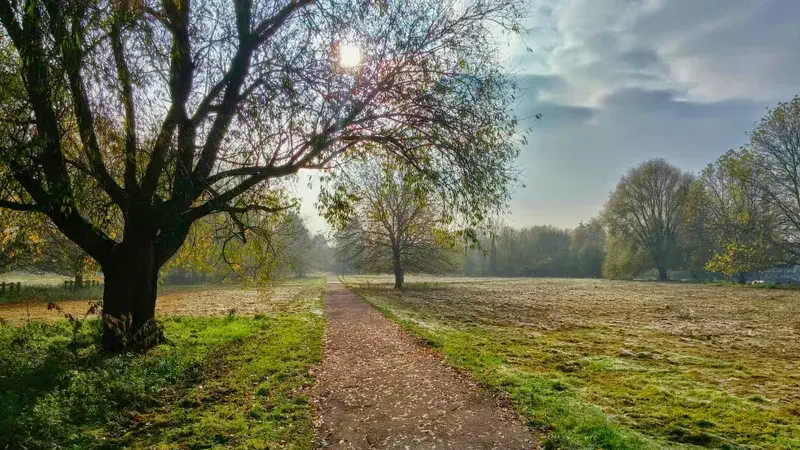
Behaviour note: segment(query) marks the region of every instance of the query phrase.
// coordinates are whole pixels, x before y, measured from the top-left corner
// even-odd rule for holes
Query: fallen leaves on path
[[[339,284],[328,284],[328,292],[325,297],[328,326],[326,334],[324,363],[317,372],[318,384],[312,391],[319,412],[317,447],[328,449],[445,449],[531,449],[536,445],[532,436],[516,414],[504,408],[491,395],[481,391],[473,381],[445,365],[429,351],[415,342],[400,329]]]

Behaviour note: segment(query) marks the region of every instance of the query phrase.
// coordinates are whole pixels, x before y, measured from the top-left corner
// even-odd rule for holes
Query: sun
[[[339,51],[339,62],[341,66],[346,68],[350,68],[358,66],[361,60],[361,53],[359,47],[355,45],[348,44],[340,46]]]

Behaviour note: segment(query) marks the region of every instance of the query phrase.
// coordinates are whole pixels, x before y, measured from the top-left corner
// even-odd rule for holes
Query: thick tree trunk
[[[395,263],[394,272],[395,279],[395,283],[394,288],[397,289],[402,289],[404,286],[404,271],[401,264]]]
[[[669,280],[666,267],[660,267],[662,266],[658,267],[659,281],[667,281]]]
[[[74,288],[77,289],[81,289],[84,287],[83,278],[82,274],[76,274],[74,278]]]
[[[392,260],[395,279],[394,289],[402,289],[404,286],[404,273],[403,262],[400,245],[394,239],[392,239]]]
[[[154,322],[157,291],[157,278],[159,268],[156,261],[153,243],[134,245],[127,245],[123,242],[115,248],[113,257],[102,265],[105,279],[103,299],[104,324],[103,347],[108,350],[115,351],[126,349],[140,349],[149,347],[159,342],[162,337]]]
[[[746,284],[746,273],[739,273],[737,276],[737,283],[742,284]]]

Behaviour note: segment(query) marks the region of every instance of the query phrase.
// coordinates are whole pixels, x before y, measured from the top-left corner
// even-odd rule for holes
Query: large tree
[[[399,169],[392,164],[373,164],[362,167],[357,176],[348,181],[350,194],[355,198],[354,215],[349,224],[337,234],[340,259],[359,269],[369,271],[391,271],[394,275],[396,289],[404,288],[404,275],[409,271],[431,273],[456,270],[457,266],[456,240],[454,234],[448,230],[451,221],[438,195],[427,190],[411,177],[408,172]]]
[[[667,270],[678,263],[679,257],[678,233],[685,222],[684,213],[689,188],[694,178],[692,174],[680,170],[661,159],[654,159],[640,164],[629,170],[623,177],[605,205],[603,219],[609,230],[610,235],[632,240],[642,251],[646,252],[653,267],[657,268],[659,280],[668,280]]]
[[[504,30],[518,31],[523,5],[517,0],[375,2],[328,0],[185,0],[106,1],[102,0],[0,0],[0,76],[3,82],[0,109],[0,207],[45,214],[68,237],[98,262],[105,276],[104,312],[113,318],[132,317],[132,330],[153,329],[158,269],[178,251],[197,219],[219,213],[231,215],[233,224],[249,223],[248,213],[265,214],[286,207],[284,198],[271,192],[276,180],[306,168],[326,168],[346,153],[391,152],[450,195],[450,201],[478,220],[493,198],[506,196],[511,161],[516,157],[515,122],[509,114],[511,83],[498,70],[496,43]],[[87,214],[83,192],[98,192],[107,216],[97,221]],[[103,336],[107,348],[119,346],[110,327]]]

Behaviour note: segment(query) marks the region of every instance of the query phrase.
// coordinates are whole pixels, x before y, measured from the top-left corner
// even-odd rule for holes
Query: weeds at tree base
[[[133,314],[124,314],[117,318],[103,312],[102,318],[105,328],[112,331],[124,353],[130,349],[137,349],[146,350],[158,344],[168,342],[165,335],[163,327],[152,317],[145,322],[138,330],[133,330]]]
[[[53,302],[48,302],[47,309],[50,311],[55,311],[62,315],[68,322],[72,331],[72,337],[68,346],[73,353],[73,355],[77,358],[79,350],[88,344],[80,337],[84,336],[82,332],[84,324],[89,317],[98,315],[102,307],[102,302],[96,301],[87,302],[89,306],[84,316],[77,317],[65,311],[57,304]],[[27,323],[30,324],[30,319]]]

